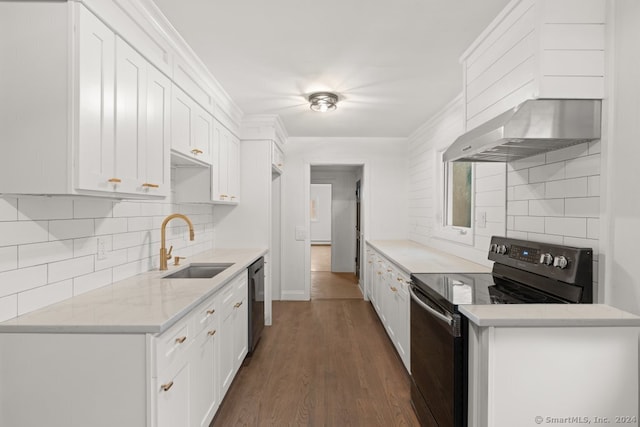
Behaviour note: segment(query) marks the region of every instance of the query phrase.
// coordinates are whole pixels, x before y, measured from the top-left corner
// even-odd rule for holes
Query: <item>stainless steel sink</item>
[[[192,263],[187,267],[163,277],[165,279],[181,279],[204,278],[211,278],[222,272],[232,265],[234,263]]]

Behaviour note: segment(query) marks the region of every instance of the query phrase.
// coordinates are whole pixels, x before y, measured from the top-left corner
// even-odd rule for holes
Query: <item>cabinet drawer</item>
[[[219,314],[218,300],[217,295],[215,298],[211,298],[194,310],[193,322],[194,328],[193,334],[196,335],[213,323],[217,318]]]
[[[185,354],[195,335],[190,324],[190,318],[182,321],[155,339],[156,346],[157,372],[161,372]]]

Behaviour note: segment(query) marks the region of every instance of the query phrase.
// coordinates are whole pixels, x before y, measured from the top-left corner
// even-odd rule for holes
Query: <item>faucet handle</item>
[[[167,253],[167,260],[171,259],[172,257],[171,253],[172,253],[173,246],[171,245]]]

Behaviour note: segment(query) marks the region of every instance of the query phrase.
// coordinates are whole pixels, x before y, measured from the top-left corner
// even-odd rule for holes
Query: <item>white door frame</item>
[[[305,237],[304,263],[305,279],[305,300],[311,300],[311,265],[310,254],[311,250],[310,223],[310,202],[311,166],[343,166],[345,165],[362,167],[361,198],[362,196],[361,213],[363,226],[361,240],[363,246],[368,237],[370,204],[370,193],[369,189],[370,179],[370,167],[367,161],[362,159],[341,159],[343,160],[317,161],[312,160],[304,162],[304,199],[305,227],[307,231]],[[363,294],[364,301],[368,301],[368,294],[365,288],[365,280],[363,264],[361,263],[360,281],[359,285]],[[361,260],[364,251],[360,251]]]

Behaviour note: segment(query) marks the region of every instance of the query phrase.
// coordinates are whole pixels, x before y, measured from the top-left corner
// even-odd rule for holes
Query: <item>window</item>
[[[474,193],[474,164],[469,162],[453,162],[443,163],[442,158],[443,151],[436,156],[437,192],[436,209],[436,223],[434,229],[434,236],[469,245],[473,245]]]

